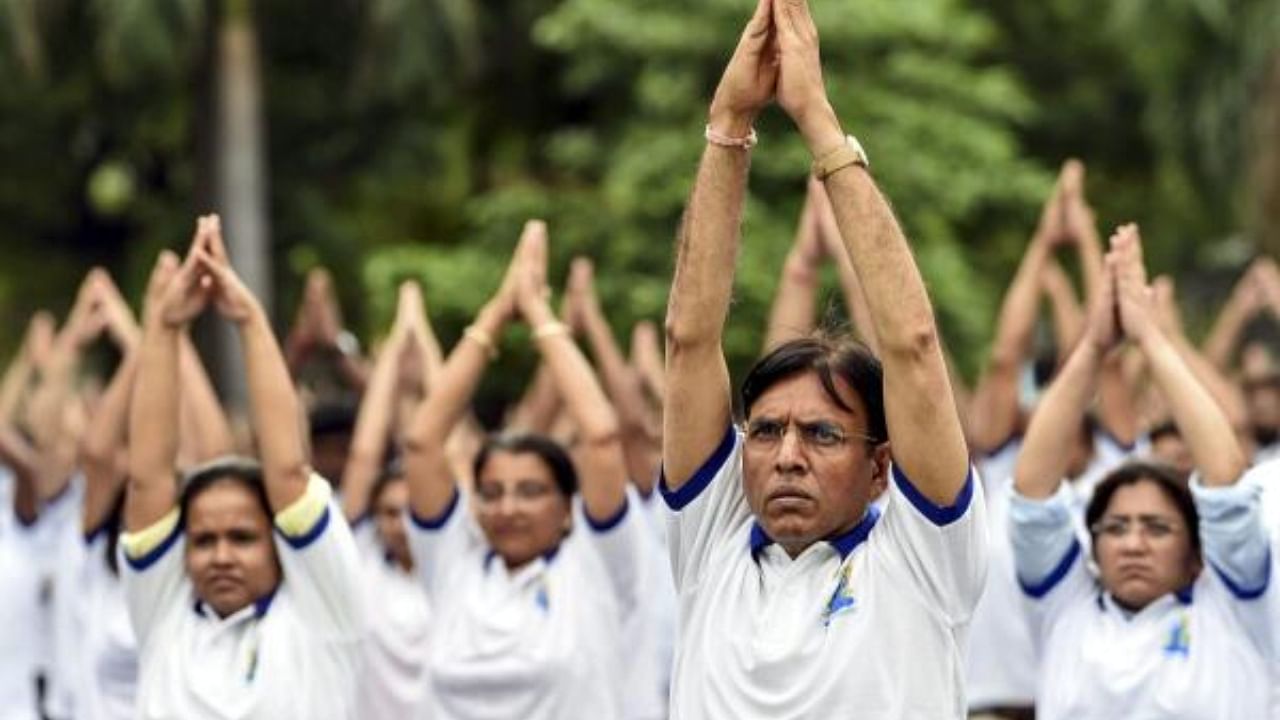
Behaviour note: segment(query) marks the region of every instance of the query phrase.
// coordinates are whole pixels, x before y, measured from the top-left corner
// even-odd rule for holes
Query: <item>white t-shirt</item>
[[[1043,720],[1081,720],[1121,718],[1204,720],[1267,718],[1270,701],[1270,678],[1267,660],[1273,623],[1267,606],[1269,567],[1268,542],[1259,520],[1256,488],[1245,482],[1228,488],[1205,489],[1193,480],[1206,567],[1189,589],[1158,599],[1137,613],[1128,613],[1116,605],[1086,568],[1083,548],[1075,527],[1073,498],[1065,486],[1046,501],[1034,501],[1015,495],[1012,501],[1010,530],[1020,580],[1029,599],[1028,611],[1041,656],[1036,715]]]
[[[372,557],[364,554],[366,605],[369,611],[368,636],[364,645],[364,664],[358,690],[357,716],[361,720],[401,720],[407,718],[422,718],[428,704],[427,691],[429,686],[428,665],[432,616],[425,592],[418,579],[384,556]]]
[[[38,662],[39,629],[35,623],[40,607],[40,589],[41,569],[37,560],[36,527],[23,525],[14,514],[11,500],[0,507],[0,589],[0,662],[0,720],[35,720],[39,718],[35,693],[35,678]],[[7,474],[1,466],[0,474]]]
[[[139,666],[137,643],[125,602],[124,588],[119,577],[112,573],[105,560],[108,538],[107,531],[103,530],[80,542],[86,546],[75,594],[74,642],[76,649],[73,666],[73,700],[76,720],[131,720],[135,717]]]
[[[640,585],[644,590],[638,612],[632,614],[624,629],[624,646],[629,649],[624,701],[624,719],[629,720],[665,720],[668,716],[667,708],[670,689],[671,666],[675,643],[677,602],[666,542],[666,511],[656,492],[645,498],[633,497],[636,507],[642,511],[644,532],[637,535],[643,544],[641,552],[643,578]]]
[[[410,547],[433,610],[436,625],[431,645],[432,718],[444,720],[572,720],[617,720],[623,717],[623,684],[629,681],[624,661],[623,628],[639,602],[641,516],[630,497],[617,518],[593,524],[575,503],[575,527],[555,551],[511,571],[483,542],[462,494],[458,494],[439,519],[411,518]]]
[[[978,460],[976,464],[984,484],[986,498],[988,543],[990,564],[983,596],[974,611],[970,627],[966,690],[970,709],[977,709],[1001,706],[1031,706],[1035,701],[1036,657],[1029,627],[1022,609],[1022,594],[1017,583],[1007,525],[1013,473],[1021,446],[1020,439],[1015,438],[993,453]]]
[[[659,485],[671,510],[669,538],[681,613],[672,689],[671,717],[680,720],[735,718],[815,718],[854,712],[864,719],[931,720],[965,717],[964,666],[968,622],[984,586],[987,563],[985,509],[981,486],[972,469],[954,506],[941,508],[930,503],[895,466],[891,471],[890,498],[882,516],[873,510],[846,535],[812,545],[793,560],[755,524],[742,490],[742,437],[730,427],[718,448],[688,482],[675,492],[667,491],[664,477]]]
[[[294,506],[276,515],[275,547],[284,573],[275,593],[223,619],[197,599],[184,567],[182,527],[176,523],[160,545],[140,555],[133,555],[127,535],[121,542],[121,570],[128,610],[138,635],[141,660],[137,716],[146,719],[276,720],[294,718],[345,720],[356,717],[353,711],[365,617],[355,542],[325,480],[313,475],[306,494]],[[301,531],[288,531],[281,519],[303,504],[317,508]]]

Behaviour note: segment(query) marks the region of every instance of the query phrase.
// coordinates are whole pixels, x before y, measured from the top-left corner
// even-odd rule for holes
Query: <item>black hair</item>
[[[1154,443],[1166,437],[1181,438],[1181,433],[1177,425],[1171,420],[1167,420],[1154,425],[1148,432],[1148,436],[1151,443]]]
[[[350,404],[344,403],[326,403],[315,406],[308,415],[310,437],[315,438],[330,435],[350,434],[354,432],[358,410]]]
[[[246,489],[256,498],[263,512],[269,520],[273,516],[267,496],[261,466],[257,461],[239,456],[224,456],[189,470],[183,479],[180,498],[180,518],[184,526],[189,514],[190,508],[195,499],[215,485],[225,481],[237,484]]]
[[[400,458],[396,457],[387,462],[370,489],[368,503],[369,512],[372,513],[377,502],[386,488],[394,482],[405,479],[403,465]]]
[[[752,406],[769,388],[782,381],[807,372],[816,372],[824,390],[836,405],[850,412],[856,412],[841,397],[836,388],[836,378],[844,380],[860,398],[867,414],[867,434],[877,442],[888,440],[883,397],[883,372],[880,362],[865,345],[845,335],[823,334],[783,342],[759,359],[752,367],[743,381],[740,392],[744,416],[749,416]]]
[[[1096,546],[1096,538],[1093,528],[1106,512],[1114,495],[1120,488],[1135,485],[1142,482],[1149,482],[1156,486],[1176,508],[1187,528],[1194,557],[1201,557],[1201,547],[1198,512],[1189,488],[1185,480],[1177,470],[1165,464],[1141,461],[1133,461],[1125,464],[1109,473],[1095,488],[1086,510],[1086,525]]]
[[[578,488],[578,479],[574,465],[567,452],[555,440],[542,435],[531,433],[504,433],[489,436],[476,455],[473,465],[473,476],[478,479],[485,465],[495,452],[518,454],[526,453],[535,455],[551,470],[556,487],[566,499],[572,498]]]

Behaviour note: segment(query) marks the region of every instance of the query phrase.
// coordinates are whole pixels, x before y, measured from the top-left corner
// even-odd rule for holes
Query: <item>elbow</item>
[[[593,420],[589,426],[584,426],[579,433],[579,441],[590,447],[604,447],[615,444],[620,445],[622,436],[622,428],[616,416],[611,411],[607,416]]]
[[[929,319],[901,327],[899,332],[893,333],[891,337],[882,338],[880,342],[881,351],[885,356],[899,362],[912,365],[923,364],[932,360],[941,358],[941,340],[935,324]]]
[[[711,346],[720,347],[720,333],[718,328],[709,328],[703,318],[688,317],[688,313],[681,313],[674,310],[668,313],[664,327],[667,353],[668,358],[687,354],[696,349]]]

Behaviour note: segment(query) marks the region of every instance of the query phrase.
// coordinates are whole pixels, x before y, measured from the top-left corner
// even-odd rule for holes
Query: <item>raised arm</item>
[[[969,453],[955,406],[932,308],[908,244],[889,207],[863,164],[851,160],[825,176],[825,183],[843,239],[863,287],[883,363],[886,418],[894,460],[915,483],[920,492],[937,505],[952,505],[968,478]],[[779,104],[796,122],[814,158],[825,158],[847,147],[845,136],[828,100],[822,79],[817,31],[805,0],[774,0],[774,19],[780,56],[777,92]]]
[[[1150,289],[1147,284],[1140,237],[1136,226],[1131,224],[1120,228],[1110,241],[1112,249],[1107,261],[1116,280],[1117,303],[1121,325],[1127,338],[1138,346],[1146,358],[1153,380],[1164,396],[1206,486],[1233,484],[1242,474],[1248,464],[1225,415],[1157,324]]]
[[[180,438],[181,454],[193,463],[197,464],[234,452],[235,440],[229,422],[198,352],[188,333],[184,332],[179,339],[179,370],[181,386],[180,419],[183,432]]]
[[[343,472],[342,485],[344,489],[342,500],[344,515],[353,522],[367,514],[370,490],[382,470],[390,435],[394,410],[395,394],[401,360],[406,346],[411,340],[408,315],[414,304],[421,311],[421,294],[416,284],[407,281],[400,286],[397,313],[391,332],[376,358],[359,410],[347,462]]]
[[[674,492],[684,485],[716,448],[731,420],[730,378],[722,347],[723,328],[729,306],[744,206],[749,165],[749,142],[744,147],[721,144],[728,140],[749,138],[756,115],[773,99],[779,70],[775,60],[776,39],[771,16],[773,4],[782,0],[760,0],[719,83],[709,112],[708,139],[715,138],[704,150],[678,237],[675,266],[666,319],[666,362],[664,407],[681,407],[681,413],[664,413],[663,466],[667,489]]]
[[[879,356],[879,344],[874,333],[874,326],[863,289],[839,231],[839,225],[825,187],[820,180],[810,177],[808,194],[813,204],[818,235],[828,256],[833,259],[848,314],[858,336],[875,355]]]
[[[792,246],[784,262],[775,293],[766,330],[764,346],[765,352],[784,342],[808,335],[814,328],[816,297],[821,278],[820,273],[825,256],[824,247],[818,234],[814,202],[811,195],[806,195]]]
[[[576,345],[567,327],[558,321],[547,301],[546,268],[546,231],[531,238],[531,245],[525,255],[516,286],[519,311],[532,331],[535,344],[558,387],[566,408],[578,429],[579,444],[575,455],[583,481],[581,491],[585,512],[594,521],[604,521],[616,517],[624,504],[628,477],[618,419],[591,366]]]
[[[124,520],[126,532],[139,532],[153,525],[175,508],[178,489],[174,474],[178,447],[179,391],[179,336],[208,303],[209,288],[202,283],[195,250],[209,231],[208,220],[202,217],[198,220],[192,251],[181,265],[176,255],[167,251],[161,252],[151,277],[148,297],[159,297],[159,302],[148,302],[144,308],[143,336],[138,351],[138,362],[129,413],[128,474]]]
[[[212,215],[208,221],[209,229],[205,241],[196,248],[195,254],[212,287],[212,299],[220,315],[236,325],[240,336],[245,363],[251,418],[256,437],[268,502],[273,512],[278,513],[290,507],[305,493],[311,474],[301,425],[299,400],[282,353],[264,309],[236,274],[227,256],[217,215]]]
[[[1055,342],[1059,365],[1064,364],[1082,333],[1086,319],[1085,313],[1076,295],[1070,279],[1057,262],[1050,260],[1044,267],[1041,277],[1041,287],[1049,302],[1053,323]]]
[[[1247,423],[1247,411],[1243,394],[1239,386],[1226,377],[1209,361],[1199,351],[1186,336],[1176,298],[1176,291],[1173,280],[1167,276],[1153,278],[1151,285],[1153,294],[1154,309],[1160,329],[1201,384],[1210,394],[1226,416],[1233,428],[1243,428]]]
[[[10,424],[0,419],[0,461],[11,469],[15,480],[12,495],[14,516],[22,523],[29,526],[38,520],[40,505],[37,489],[39,470],[39,460],[34,449],[20,433]]]
[[[660,404],[665,396],[665,365],[662,350],[659,343],[659,336],[655,324],[647,320],[641,320],[632,329],[630,352],[630,362],[642,380],[645,389],[653,400]]]
[[[526,225],[502,284],[493,297],[484,305],[447,358],[436,382],[417,412],[407,434],[404,460],[406,477],[409,483],[411,511],[419,518],[438,518],[447,509],[458,491],[445,454],[447,438],[465,414],[485,369],[496,353],[502,333],[515,312],[514,289],[518,268],[534,236],[546,233],[540,221],[530,221]]]
[[[599,373],[619,422],[622,448],[625,454],[628,476],[645,496],[652,491],[660,452],[656,428],[651,424],[641,378],[627,363],[595,293],[592,264],[590,260],[578,258],[572,264],[568,291],[576,296],[574,304],[599,369]],[[570,407],[569,412],[576,418],[578,414]],[[566,405],[571,401],[565,394]]]
[[[1062,237],[1061,180],[1043,208],[1037,229],[1004,296],[997,322],[996,335],[985,367],[973,392],[970,408],[971,413],[968,425],[976,451],[989,452],[999,447],[1017,432],[1019,418],[1018,385],[1020,369],[1030,350],[1038,311],[1041,281],[1055,245]]]
[[[1090,308],[1084,334],[1040,400],[1030,420],[1016,466],[1014,476],[1016,492],[1027,498],[1042,499],[1052,496],[1067,473],[1070,465],[1069,449],[1079,432],[1084,415],[1094,395],[1105,358],[1118,341],[1113,282],[1103,282],[1097,302]]]
[[[33,376],[36,368],[44,362],[52,345],[54,336],[54,320],[51,314],[43,310],[35,313],[30,320],[21,347],[6,370],[0,385],[0,421],[14,421],[21,399]]]
[[[1210,331],[1203,344],[1203,355],[1221,371],[1228,372],[1231,368],[1232,358],[1247,324],[1261,306],[1261,300],[1251,267],[1236,283],[1228,300],[1219,313]]]
[[[141,338],[141,333],[127,305],[114,286],[108,279],[102,295],[102,307],[106,318],[108,333],[122,352],[122,359],[88,423],[81,449],[80,462],[87,481],[81,515],[82,529],[86,534],[97,530],[106,522],[119,494],[123,489],[126,473],[119,463],[120,454],[126,451],[125,436]]]

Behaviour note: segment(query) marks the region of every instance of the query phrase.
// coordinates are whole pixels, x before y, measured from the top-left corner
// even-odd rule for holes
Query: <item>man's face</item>
[[[889,459],[889,443],[872,446],[863,438],[869,433],[864,403],[842,379],[835,383],[841,398],[854,412],[841,408],[826,393],[817,374],[809,371],[777,382],[757,399],[748,416],[744,455],[744,483],[748,504],[764,531],[794,557],[811,544],[849,529],[862,519],[869,501],[884,490]]]
[[[403,479],[397,479],[388,482],[379,494],[372,509],[378,535],[385,549],[396,562],[407,569],[412,566],[404,523],[404,515],[408,505],[409,496],[407,482]]]
[[[512,568],[518,567],[555,548],[570,528],[570,503],[557,487],[551,470],[539,456],[530,452],[495,451],[490,455],[477,476],[475,485],[476,517],[492,549]]]
[[[247,488],[232,480],[212,484],[191,502],[186,520],[185,564],[197,596],[221,617],[225,617],[270,594],[279,584],[280,570],[272,538],[272,527],[256,496]]]
[[[1117,488],[1104,514],[1091,530],[1094,538],[1093,549],[1099,567],[1102,584],[1115,600],[1128,609],[1139,610],[1165,594],[1175,592],[1189,585],[1200,571],[1201,563],[1193,553],[1190,534],[1198,529],[1186,527],[1176,506],[1151,480]]]

